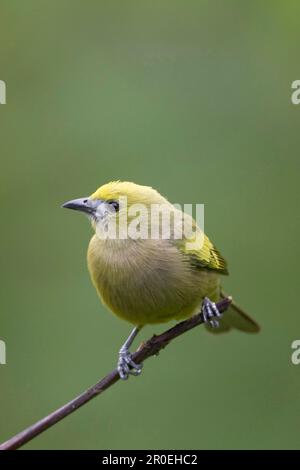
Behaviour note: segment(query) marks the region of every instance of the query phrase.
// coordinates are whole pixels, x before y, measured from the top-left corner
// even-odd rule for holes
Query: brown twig
[[[97,383],[69,402],[48,415],[44,418],[14,436],[0,445],[0,450],[14,450],[19,448],[23,445],[75,411],[95,397],[99,395],[119,380],[118,372],[116,368]],[[155,335],[143,344],[133,355],[134,362],[141,363],[150,357],[159,353],[159,351],[166,347],[172,340],[204,322],[202,312],[188,319],[177,324],[163,333],[157,336]],[[219,311],[224,312],[229,306],[232,298],[228,297],[220,301],[217,305]]]

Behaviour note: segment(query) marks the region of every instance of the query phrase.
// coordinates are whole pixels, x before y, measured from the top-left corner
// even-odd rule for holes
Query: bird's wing
[[[205,234],[197,226],[195,222],[193,222],[194,235],[189,239],[184,237],[180,240],[177,240],[177,247],[186,255],[187,255],[191,263],[195,268],[212,270],[222,274],[228,274],[227,263],[221,254]]]
[[[177,240],[177,246],[188,258],[191,264],[197,269],[207,269],[222,274],[228,274],[227,263],[220,253],[208,238],[193,220],[193,228],[194,236],[188,239],[183,237],[181,240]],[[250,333],[255,333],[259,331],[260,327],[255,321],[233,302],[232,303],[220,321],[220,327],[213,329],[209,326],[205,325],[210,332],[219,333],[230,331],[232,328]],[[220,294],[221,298],[228,297],[221,290]]]

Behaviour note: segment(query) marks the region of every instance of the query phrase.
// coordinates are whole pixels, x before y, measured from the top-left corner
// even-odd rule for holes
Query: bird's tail
[[[238,306],[233,302],[232,302],[230,306],[221,319],[219,328],[212,328],[208,325],[206,325],[208,330],[213,333],[221,333],[230,331],[232,329],[236,329],[244,332],[251,333],[255,333],[259,332],[260,328],[256,321],[249,316]],[[221,298],[229,297],[222,291],[221,292]]]

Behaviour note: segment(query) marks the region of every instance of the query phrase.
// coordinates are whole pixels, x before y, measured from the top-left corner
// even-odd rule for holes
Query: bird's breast
[[[188,316],[195,310],[205,293],[201,291],[200,274],[193,269],[176,247],[171,244],[166,240],[101,240],[95,235],[91,240],[88,251],[88,265],[93,283],[103,302],[117,315],[134,324],[158,323],[180,317]],[[212,282],[211,278],[207,279],[203,278],[204,284]]]

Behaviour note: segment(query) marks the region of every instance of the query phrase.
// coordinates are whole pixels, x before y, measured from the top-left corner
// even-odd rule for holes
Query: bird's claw
[[[119,358],[117,367],[119,375],[122,380],[127,380],[130,374],[135,376],[139,375],[142,371],[143,364],[136,364],[132,359],[132,355],[128,349],[121,349],[119,353]]]
[[[222,313],[220,313],[215,303],[211,301],[208,297],[205,297],[203,301],[202,308],[202,314],[204,322],[208,324],[213,328],[215,328],[219,327],[219,321],[215,318],[220,318],[222,317]]]

